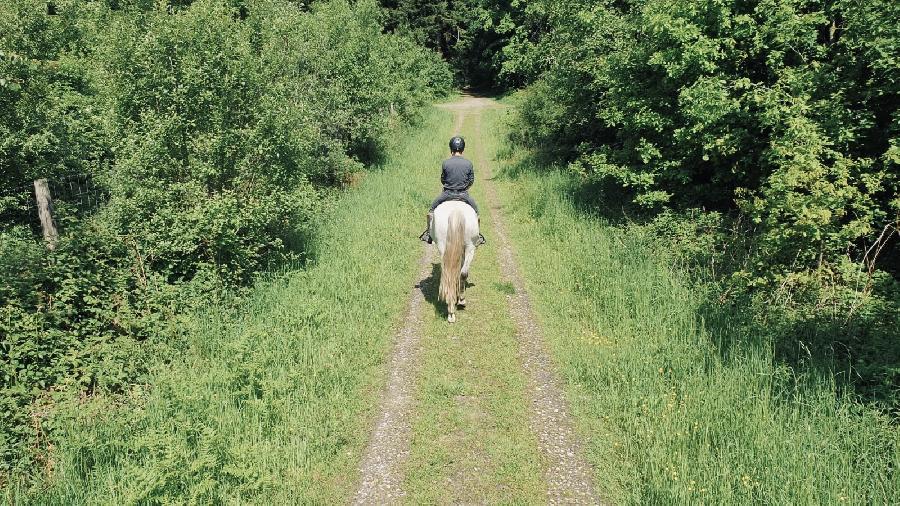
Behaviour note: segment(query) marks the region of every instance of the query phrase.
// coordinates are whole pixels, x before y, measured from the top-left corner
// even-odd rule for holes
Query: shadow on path
[[[416,287],[420,290],[425,300],[432,305],[436,314],[443,318],[448,317],[447,304],[439,299],[438,291],[440,282],[441,268],[440,263],[432,263],[432,270],[429,276],[421,281]],[[466,286],[467,290],[477,285],[467,281]],[[458,310],[463,311],[465,307],[458,307]]]

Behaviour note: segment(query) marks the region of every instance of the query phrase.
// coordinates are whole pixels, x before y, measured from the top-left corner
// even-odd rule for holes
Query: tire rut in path
[[[402,465],[410,454],[411,407],[419,362],[422,324],[421,307],[425,300],[422,285],[431,273],[432,247],[425,246],[419,261],[417,281],[410,295],[409,305],[402,326],[395,336],[390,356],[389,377],[379,405],[377,421],[360,464],[360,482],[353,500],[353,504],[395,504],[404,496]]]
[[[545,461],[544,477],[547,484],[547,499],[549,504],[601,504],[593,486],[591,466],[583,459],[583,450],[574,428],[563,392],[546,349],[545,340],[539,327],[521,276],[517,267],[501,213],[499,200],[492,182],[493,171],[489,169],[489,177],[484,180],[487,202],[498,244],[501,272],[513,285],[515,293],[509,297],[510,311],[516,328],[523,368],[527,376],[529,395],[531,399],[530,428],[538,438],[538,447]],[[484,170],[490,167],[481,145],[476,148],[478,165]],[[477,138],[483,138],[480,114],[476,122]]]

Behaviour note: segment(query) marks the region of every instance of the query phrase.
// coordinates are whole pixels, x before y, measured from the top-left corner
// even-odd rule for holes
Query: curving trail
[[[452,133],[467,135],[477,178],[474,196],[482,206],[482,226],[490,244],[479,249],[472,271],[479,281],[469,292],[470,306],[460,317],[468,323],[447,325],[436,304],[432,314],[424,303],[436,283],[430,247],[422,253],[417,286],[411,291],[407,311],[396,335],[389,365],[388,381],[379,404],[379,413],[360,466],[360,477],[354,504],[541,502],[552,504],[600,504],[591,479],[593,472],[584,459],[565,398],[528,297],[503,220],[502,207],[495,188],[482,120],[485,110],[502,107],[494,100],[466,95],[458,101],[440,106],[456,115]],[[491,282],[499,290],[487,292]],[[454,395],[438,395],[449,389]]]

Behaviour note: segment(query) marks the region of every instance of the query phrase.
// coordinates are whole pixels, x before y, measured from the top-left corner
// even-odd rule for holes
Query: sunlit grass
[[[412,425],[411,454],[406,469],[406,501],[410,504],[534,504],[545,502],[545,491],[536,436],[528,428],[529,399],[526,394],[526,381],[519,359],[514,324],[510,316],[505,287],[510,284],[502,280],[498,259],[498,246],[484,191],[489,168],[487,156],[493,152],[496,139],[478,134],[479,112],[468,112],[462,130],[468,145],[466,154],[474,163],[478,178],[471,192],[481,210],[481,227],[489,242],[477,250],[470,277],[471,284],[466,295],[468,306],[459,312],[457,323],[447,324],[446,304],[436,302],[440,268],[435,264],[431,280],[426,286],[426,299],[432,303],[424,310],[421,373],[416,390],[416,408]],[[439,165],[431,169],[435,180],[440,176]]]
[[[660,242],[637,227],[617,227],[578,212],[571,198],[571,179],[563,173],[519,167],[500,183],[504,212],[532,300],[568,389],[579,427],[587,442],[590,460],[597,466],[596,483],[607,498],[624,504],[836,504],[889,504],[900,498],[900,436],[886,416],[839,393],[827,373],[795,370],[775,360],[765,335],[740,335],[737,324],[728,313],[713,315],[703,312],[703,296],[675,269]],[[503,136],[501,121],[494,121],[494,135]],[[504,164],[510,169],[521,160],[509,159]],[[727,335],[728,353],[719,351]]]
[[[241,306],[238,318],[214,307],[188,320],[188,349],[178,362],[160,367],[152,382],[120,397],[95,397],[70,408],[72,417],[56,430],[53,470],[40,489],[15,499],[48,504],[175,502],[288,504],[341,502],[351,495],[357,479],[356,469],[383,378],[383,367],[393,327],[404,310],[420,250],[416,238],[422,227],[423,210],[431,198],[433,171],[442,158],[451,116],[435,110],[406,134],[384,164],[365,175],[359,185],[341,198],[314,242],[315,260],[304,270],[291,271],[275,281],[262,282]]]
[[[356,469],[378,400],[392,328],[404,311],[415,269],[423,211],[437,189],[435,170],[444,154],[450,115],[434,111],[396,147],[382,169],[368,173],[328,216],[314,243],[314,260],[309,266],[261,283],[237,312],[214,308],[186,320],[187,351],[173,364],[160,364],[152,382],[118,396],[98,396],[57,408],[52,456],[40,488],[10,491],[7,500],[42,504],[217,503],[297,504],[346,502],[358,479]],[[569,197],[570,181],[565,174],[524,170],[497,182],[517,260],[544,333],[564,380],[600,491],[614,503],[833,504],[893,503],[899,495],[900,436],[887,417],[838,393],[826,373],[793,369],[775,360],[765,335],[734,336],[741,327],[728,316],[703,310],[703,296],[674,268],[665,249],[638,227],[615,227],[578,212]],[[423,364],[407,482],[412,500],[443,502],[448,497],[496,502],[539,502],[541,492],[533,436],[525,428],[527,410],[505,299],[513,287],[499,276],[489,220],[485,223],[489,242],[476,259],[470,303],[455,326],[447,326],[439,309],[426,312]],[[472,488],[448,491],[447,478]],[[503,135],[499,121],[485,135]]]

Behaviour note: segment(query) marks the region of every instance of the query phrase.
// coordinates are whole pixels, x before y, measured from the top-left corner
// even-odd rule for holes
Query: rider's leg
[[[424,232],[420,236],[420,240],[424,241],[430,245],[433,241],[430,233],[431,229],[431,225],[433,218],[433,212],[429,211],[426,216],[427,220],[426,221],[426,228]]]
[[[471,196],[467,191],[460,194],[460,199],[465,202],[471,207],[475,210],[476,214],[479,214],[479,210],[477,205]]]
[[[432,242],[432,238],[430,234],[431,228],[431,223],[433,218],[433,214],[436,208],[442,203],[449,200],[449,194],[445,189],[433,202],[427,216],[427,227],[424,232],[420,236],[420,240],[424,241],[430,245]]]
[[[478,218],[479,232],[479,237],[476,243],[476,247],[482,245],[486,243],[486,240],[484,236],[480,231],[481,230],[480,221],[480,215],[478,211],[478,208],[473,199],[469,195],[468,203],[472,206],[475,211]]]
[[[478,246],[482,245],[486,243],[486,240],[482,233],[480,232],[481,228],[480,223],[480,215],[478,215],[479,236],[476,246]]]

